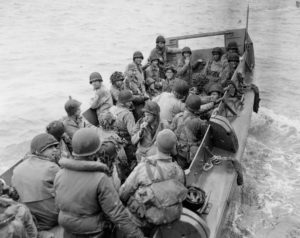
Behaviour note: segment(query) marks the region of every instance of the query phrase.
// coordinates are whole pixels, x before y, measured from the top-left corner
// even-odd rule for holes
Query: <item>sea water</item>
[[[143,52],[145,59],[149,56],[150,50],[155,47],[155,39],[160,33],[167,37],[238,28],[244,28],[246,24],[246,7],[250,5],[249,33],[254,43],[256,60],[255,82],[260,90],[262,100],[259,113],[252,116],[252,122],[244,156],[242,161],[245,175],[245,183],[242,188],[238,188],[232,202],[225,227],[227,237],[268,237],[273,238],[300,237],[300,104],[300,8],[296,8],[296,2],[279,0],[245,1],[236,0],[220,1],[214,0],[164,1],[126,0],[122,1],[110,0],[66,0],[62,1],[54,0],[13,0],[0,2],[0,86],[0,172],[4,171],[12,165],[28,151],[30,141],[35,135],[44,131],[47,124],[64,116],[64,104],[70,95],[83,103],[81,108],[86,109],[93,94],[88,77],[91,72],[99,70],[109,88],[109,77],[113,71],[124,71],[126,65],[131,62],[133,52],[139,50]]]

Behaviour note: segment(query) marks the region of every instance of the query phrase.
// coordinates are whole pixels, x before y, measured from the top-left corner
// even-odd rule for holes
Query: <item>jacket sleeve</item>
[[[140,137],[140,125],[141,121],[139,120],[135,125],[135,126],[132,133],[133,133],[132,138],[131,136],[131,141],[133,145],[139,144],[137,143],[139,142],[141,138]]]
[[[120,188],[119,191],[119,193],[121,201],[126,202],[129,198],[130,196],[134,194],[134,193],[138,188],[139,184],[138,177],[139,172],[141,169],[142,163],[139,163],[130,174],[127,178],[126,180]]]
[[[183,75],[187,70],[189,66],[189,64],[186,64],[182,61],[181,60],[178,64],[177,71],[177,75],[179,76],[183,76]]]
[[[135,121],[134,116],[130,113],[129,113],[125,115],[124,120],[125,121],[127,130],[131,137],[132,136],[134,135],[135,124]]]
[[[120,230],[126,234],[126,237],[135,238],[140,238],[144,237],[144,236],[140,229],[133,223],[129,212],[123,205],[119,198],[118,194],[113,185],[112,181],[105,175],[99,182],[98,187],[98,200],[101,207],[103,211],[109,218]]]

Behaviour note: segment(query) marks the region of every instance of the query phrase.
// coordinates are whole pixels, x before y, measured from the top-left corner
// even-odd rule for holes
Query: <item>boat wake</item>
[[[270,110],[262,107],[259,114],[253,115],[246,148],[242,162],[244,169],[244,176],[245,182],[243,187],[237,189],[232,201],[226,227],[228,237],[267,237],[278,238],[287,237],[292,238],[300,237],[300,204],[299,200],[300,196],[300,180],[299,176],[300,168],[300,136],[298,132],[300,131],[300,122],[296,120],[291,120]]]

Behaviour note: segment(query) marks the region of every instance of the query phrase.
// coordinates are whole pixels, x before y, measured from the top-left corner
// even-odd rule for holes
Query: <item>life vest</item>
[[[182,203],[185,199],[187,195],[187,188],[180,182],[176,179],[165,179],[162,169],[155,163],[146,160],[145,163],[147,173],[152,183],[148,185],[140,187],[138,189],[135,193],[128,201],[128,206],[129,210],[139,218],[145,220],[149,223],[157,225],[165,224],[170,223],[180,218],[182,210]],[[150,163],[156,167],[161,178],[156,181],[150,167]]]

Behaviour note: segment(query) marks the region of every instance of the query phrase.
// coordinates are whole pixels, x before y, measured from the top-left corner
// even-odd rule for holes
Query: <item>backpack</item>
[[[159,172],[161,178],[159,180],[155,180],[152,172],[150,168],[150,163],[146,161],[146,170],[148,175],[152,182],[151,184],[144,186],[138,188],[134,195],[130,198],[128,202],[130,211],[134,214],[141,219],[145,220],[149,223],[156,225],[170,223],[180,218],[182,210],[182,201],[186,199],[188,189],[176,179],[165,179],[163,173],[162,169],[156,163],[155,165]]]

